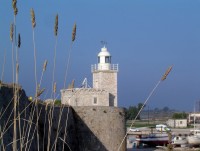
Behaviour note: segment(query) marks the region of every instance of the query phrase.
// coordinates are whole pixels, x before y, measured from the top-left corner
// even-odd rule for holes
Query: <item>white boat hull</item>
[[[191,145],[200,145],[200,136],[193,135],[195,136],[188,136],[188,143]]]
[[[188,141],[185,137],[177,136],[173,138],[175,139],[172,140],[172,144],[177,145],[183,145],[188,143]]]
[[[136,140],[137,142],[145,144],[149,146],[156,146],[161,145],[161,146],[169,144],[168,143],[168,139],[169,141],[168,135],[164,135],[160,134],[162,135],[150,135],[146,137],[136,138]]]

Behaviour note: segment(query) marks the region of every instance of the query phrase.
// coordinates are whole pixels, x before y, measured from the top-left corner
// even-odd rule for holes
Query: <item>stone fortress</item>
[[[66,104],[72,106],[113,106],[117,107],[117,82],[118,64],[111,64],[111,56],[106,47],[104,46],[101,50],[98,55],[98,64],[96,64],[91,66],[91,70],[93,75],[93,88],[88,88],[86,84],[83,88],[74,88],[62,89],[61,92],[61,100],[62,104]]]
[[[90,144],[89,150],[104,151],[126,151],[126,141],[123,141],[126,132],[125,121],[125,113],[124,108],[118,108],[117,91],[117,82],[118,64],[111,64],[111,56],[105,45],[101,50],[98,55],[98,64],[91,65],[91,70],[93,77],[93,88],[87,87],[87,84],[83,85],[83,87],[79,88],[70,87],[70,88],[61,90],[61,103],[68,105],[72,107],[76,116],[83,124],[78,124],[79,128],[79,133],[82,137],[86,139],[82,143]],[[87,130],[83,127],[87,127],[92,134],[92,136]],[[84,125],[86,126],[79,126]],[[95,137],[94,139],[93,134]]]
[[[40,115],[38,121],[38,136],[35,132],[35,126],[30,126],[30,135],[25,135],[23,139],[29,140],[30,150],[33,151],[47,150],[48,143],[50,140],[50,148],[54,149],[57,145],[56,151],[126,151],[126,141],[121,142],[124,138],[126,133],[125,120],[125,109],[117,107],[117,79],[118,65],[111,65],[111,55],[104,46],[98,55],[98,65],[92,65],[93,81],[93,88],[89,88],[85,86],[81,88],[70,88],[61,90],[61,100],[64,105],[60,106],[54,106],[52,111],[52,104],[44,103],[39,103],[38,108]],[[21,123],[18,129],[29,129],[29,122],[23,122],[29,120],[29,118],[32,114],[35,103],[30,103],[24,91],[21,87],[19,91],[20,101],[18,108],[17,108],[21,114],[21,120],[17,120],[17,124]],[[14,95],[13,90],[13,85],[1,84],[0,95],[0,109],[9,106],[6,113],[2,115],[0,122],[0,127],[3,127],[9,117],[14,105],[13,102],[9,105],[10,99],[11,101]],[[3,135],[2,139],[7,147],[6,150],[12,150],[12,145],[8,145],[13,141],[13,125],[11,120],[10,125],[6,133]],[[36,123],[37,116],[34,113],[33,119],[33,123]],[[39,138],[40,142],[39,150],[37,147],[37,138]],[[60,138],[55,145],[55,139],[56,137]],[[50,126],[49,122],[44,122],[52,120],[52,125]],[[17,145],[20,149],[20,141],[18,141]],[[51,136],[48,135],[48,131],[51,132]],[[66,138],[65,143],[63,143],[64,138]],[[17,140],[19,140],[19,134]]]

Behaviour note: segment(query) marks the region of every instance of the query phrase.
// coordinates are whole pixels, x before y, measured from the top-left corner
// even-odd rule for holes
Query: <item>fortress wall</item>
[[[102,151],[117,151],[119,146],[125,135],[126,130],[125,129],[125,113],[123,108],[111,107],[92,107],[86,106],[84,107],[73,107],[74,111],[74,116],[77,133],[78,134],[79,134],[78,140],[80,148],[81,147],[85,147],[84,151],[88,150],[97,151],[101,150]],[[126,149],[126,140],[122,145],[120,151],[125,151]]]
[[[46,106],[45,104],[39,103],[38,108],[39,114],[38,129],[36,128],[37,118],[35,111],[32,124],[29,135],[24,135],[24,141],[27,142],[28,140],[28,148],[32,151],[32,150],[37,151],[37,129],[39,136],[39,150],[46,150],[48,145],[48,141],[50,141],[50,149],[55,149],[55,139],[58,133],[56,151],[63,151],[63,143],[66,151],[117,151],[118,148],[125,135],[125,116],[124,109],[115,107],[96,106],[96,107],[87,106],[81,107],[75,107],[73,108],[65,105],[62,109],[59,105],[51,109],[51,105]],[[13,116],[12,112],[13,108],[13,88],[6,86],[1,86],[0,93],[0,103],[1,117],[0,122],[1,130],[7,127],[7,131],[3,135],[3,144],[7,146],[6,150],[12,150],[12,144],[8,145],[12,142],[13,134]],[[19,94],[20,94],[19,111],[21,113],[21,129],[25,129],[28,133],[31,122],[29,122],[33,110],[35,105],[29,101],[26,95],[24,90],[20,89]],[[49,120],[52,116],[52,123],[50,131],[52,136],[48,137],[49,129]],[[126,142],[124,142],[120,151],[126,151]],[[17,139],[19,139],[19,119],[17,125]],[[61,140],[64,139],[65,131],[65,126],[67,131],[65,143]],[[18,149],[20,149],[20,145],[18,140],[17,145]],[[24,145],[22,151],[27,149]],[[60,113],[62,113],[61,119],[59,120]],[[5,124],[8,120],[8,124],[6,127]],[[3,110],[5,112],[2,117]],[[9,105],[10,101],[12,103]],[[10,114],[11,118],[9,120]]]
[[[52,108],[51,105],[46,106],[46,105],[42,103],[38,103],[38,109],[35,108],[35,102],[29,101],[23,89],[19,88],[19,94],[20,98],[19,101],[19,105],[17,105],[17,119],[16,123],[17,133],[17,149],[21,150],[20,149],[20,130],[24,134],[23,137],[22,150],[38,151],[37,144],[37,129],[39,136],[39,150],[43,151],[43,146],[46,151],[48,144],[48,138],[50,143],[50,151],[53,147],[53,151],[55,148],[55,139],[58,133],[56,151],[63,151],[63,144],[64,144],[64,151],[70,151],[70,149],[74,151],[79,151],[78,148],[77,136],[74,123],[72,108],[67,106],[66,105],[63,109],[59,106]],[[3,144],[6,149],[4,150],[12,150],[13,134],[13,98],[14,94],[12,85],[2,84],[0,88],[0,137],[0,150],[3,150]],[[65,141],[67,144],[63,143],[64,142],[60,139],[64,139],[65,129],[67,123],[66,131],[67,133]],[[37,115],[36,110],[38,110],[38,114],[39,118],[38,123],[38,128],[36,128],[37,119]],[[50,127],[51,137],[48,136],[49,130],[49,122],[53,123]],[[59,121],[59,115],[63,115],[61,116],[60,125],[58,129]],[[18,111],[20,114],[20,119],[19,121]],[[29,122],[31,118],[34,121]],[[52,122],[50,119],[52,116]],[[69,150],[68,145],[70,148]]]
[[[62,104],[69,104],[71,106],[109,106],[109,93],[106,91],[88,88],[89,89],[83,88],[85,89],[80,89],[68,90],[61,91],[62,97]],[[95,105],[94,102],[94,98],[97,98],[97,102]]]

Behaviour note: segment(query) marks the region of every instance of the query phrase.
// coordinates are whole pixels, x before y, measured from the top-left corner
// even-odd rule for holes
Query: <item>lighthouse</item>
[[[91,69],[93,77],[93,88],[96,89],[107,90],[105,91],[109,92],[109,98],[108,102],[109,106],[117,106],[118,102],[117,101],[117,78],[118,68],[118,64],[111,64],[111,56],[109,52],[105,46],[101,48],[101,50],[98,55],[98,64],[95,64],[91,66]]]
[[[117,82],[118,64],[111,64],[111,56],[109,52],[105,46],[103,46],[98,54],[98,63],[91,66],[92,75],[93,79],[93,86],[91,87],[87,87],[87,85],[82,86],[78,88],[70,87],[67,89],[62,89],[61,92],[61,103],[64,104],[72,106],[112,106],[117,107]]]

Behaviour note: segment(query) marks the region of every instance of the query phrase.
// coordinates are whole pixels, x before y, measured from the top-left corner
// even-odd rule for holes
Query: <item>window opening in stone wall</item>
[[[97,104],[97,97],[94,97],[93,103],[96,104]]]
[[[100,63],[100,57],[98,57],[98,63]]]

